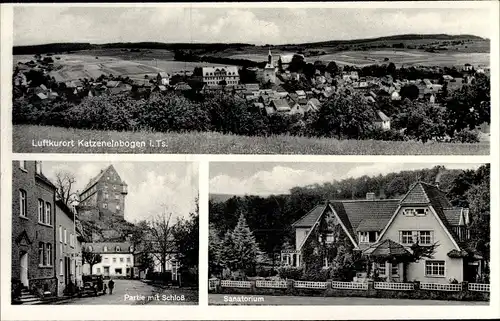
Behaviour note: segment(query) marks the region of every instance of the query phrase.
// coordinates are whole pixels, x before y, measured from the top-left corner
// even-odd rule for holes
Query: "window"
[[[105,252],[109,251],[108,250],[107,246],[104,246],[103,251]]]
[[[115,274],[120,275],[122,275],[122,269],[120,268],[116,268],[115,270]]]
[[[88,251],[91,252],[93,251],[93,247],[92,246],[88,246]]]
[[[405,245],[409,244],[413,244],[413,232],[411,231],[401,231],[401,243]]]
[[[67,231],[68,230],[64,229],[64,244],[67,244]]]
[[[120,205],[116,205],[116,210],[120,210]]]
[[[99,274],[101,273],[101,271],[100,267],[97,267],[96,269],[96,273]]]
[[[360,243],[374,243],[377,241],[378,237],[378,232],[376,231],[369,231],[367,232],[359,232],[359,235]]]
[[[427,208],[407,208],[403,210],[403,215],[408,216],[424,216],[427,214],[428,210]]]
[[[107,203],[103,203],[103,208],[107,209]]]
[[[20,209],[19,215],[23,217],[26,217],[27,215],[27,198],[26,191],[21,189],[19,191],[19,198],[20,206],[19,211]]]
[[[112,259],[113,263],[116,263],[116,258],[115,257]]]
[[[108,257],[104,257],[104,261],[107,262],[109,261],[109,258]]]
[[[116,186],[114,184],[113,186],[113,190],[116,190]]]
[[[46,245],[46,259],[47,265],[52,266],[53,262],[52,251],[52,244],[48,243]]]
[[[426,260],[425,271],[426,276],[435,277],[444,277],[445,275],[445,262],[443,261],[429,261],[431,260],[427,261]]]
[[[398,264],[392,264],[391,267],[391,275],[394,276],[398,276],[399,274],[399,268]]]
[[[416,215],[419,216],[425,216],[427,212],[427,209],[421,208],[419,208],[415,210]]]
[[[39,265],[44,265],[44,253],[45,251],[44,244],[45,243],[41,242],[39,244],[39,251],[38,249],[39,255]]]
[[[42,174],[42,162],[40,161],[35,161],[36,173],[40,175]]]
[[[127,263],[131,263],[131,258],[129,257],[127,257]]]
[[[59,261],[59,267],[60,273],[59,273],[61,276],[65,274],[63,272],[64,268],[63,261],[61,258]]]
[[[386,263],[384,262],[382,263],[378,263],[377,266],[377,271],[380,277],[381,276],[385,276],[386,272]]]
[[[119,194],[115,194],[115,199],[118,200],[119,198]]]
[[[107,176],[107,180],[111,179],[109,178],[111,177]]]
[[[45,222],[44,221],[44,201],[40,199],[38,201],[38,221],[41,223]]]
[[[59,240],[62,244],[63,240],[63,232],[61,224],[59,227]]]
[[[323,267],[326,268],[327,268],[331,265],[329,265],[328,259],[326,256],[324,259],[324,263]]]
[[[19,161],[19,165],[20,169],[27,171],[26,170],[26,161]]]
[[[117,251],[115,252],[120,252],[121,250],[122,249],[118,246],[117,245],[115,249]]]
[[[107,199],[108,199],[108,193],[104,193],[104,198]]]
[[[422,245],[431,245],[432,242],[431,231],[419,231],[419,244]]]
[[[120,258],[120,263],[123,263],[124,262],[124,258]]]
[[[45,205],[45,219],[44,223],[50,225],[52,225],[52,217],[51,204],[47,202]]]

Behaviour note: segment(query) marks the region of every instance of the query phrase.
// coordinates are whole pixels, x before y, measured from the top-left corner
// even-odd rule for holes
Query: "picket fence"
[[[294,281],[294,287],[298,288],[315,289],[326,289],[328,284],[327,282],[322,282],[304,281]]]
[[[274,280],[270,281],[262,280],[257,280],[256,283],[256,287],[265,288],[287,288],[287,282],[284,280]]]
[[[367,290],[368,288],[368,283],[366,282],[348,282],[332,281],[332,288],[339,289],[358,289]]]
[[[373,285],[374,289],[404,291],[408,291],[415,290],[415,283],[378,282],[374,282]],[[227,288],[231,287],[236,288],[251,288],[251,281],[235,281],[229,280],[209,279],[209,290],[214,290],[219,285]],[[461,283],[455,284],[420,283],[420,289],[425,290],[444,291],[455,292],[464,290]],[[333,289],[343,289],[368,290],[368,282],[348,282],[332,281],[331,285]],[[286,289],[288,286],[286,280],[255,280],[255,286],[259,288],[277,288]],[[293,281],[293,287],[307,289],[328,289],[328,282],[298,281]],[[490,285],[488,284],[468,283],[467,289],[470,291],[485,292],[490,292]]]
[[[223,287],[227,287],[242,288],[251,288],[251,282],[249,281],[238,281],[226,280],[222,280],[220,284],[222,288]]]
[[[420,289],[427,290],[449,291],[462,291],[462,284],[446,284],[426,283],[420,283]]]
[[[483,284],[473,283],[469,283],[468,286],[468,290],[471,291],[486,292],[490,292],[490,284]]]

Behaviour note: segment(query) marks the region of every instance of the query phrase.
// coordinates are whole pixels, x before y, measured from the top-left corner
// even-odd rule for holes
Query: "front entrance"
[[[20,261],[20,280],[22,284],[26,287],[29,287],[28,270],[28,254],[27,252],[23,252],[25,253],[21,254]]]
[[[110,271],[109,266],[104,266],[104,275],[105,277],[109,277]]]
[[[64,260],[64,278],[65,285],[68,285],[70,283],[71,279],[71,262],[69,257],[65,257]]]

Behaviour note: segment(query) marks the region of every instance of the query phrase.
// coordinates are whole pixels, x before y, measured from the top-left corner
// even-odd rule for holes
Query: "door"
[[[20,280],[22,284],[26,287],[29,287],[28,270],[28,253],[24,252],[26,253],[21,254],[20,261]]]
[[[65,285],[67,285],[70,283],[71,273],[71,269],[70,271],[71,266],[70,263],[70,259],[69,257],[65,257],[64,260],[64,268],[65,274],[64,272],[65,281]]]
[[[109,266],[104,266],[104,276],[107,277],[108,277],[110,272],[109,273],[110,269],[109,271]]]

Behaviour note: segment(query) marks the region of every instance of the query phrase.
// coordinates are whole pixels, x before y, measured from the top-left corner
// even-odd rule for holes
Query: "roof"
[[[381,111],[377,111],[377,114],[379,118],[383,121],[390,121],[390,118]]]
[[[271,102],[277,110],[284,109],[290,109],[290,107],[285,99],[273,99]]]
[[[286,54],[284,55],[280,55],[280,58],[279,58],[281,62],[285,64],[289,64],[292,61],[294,54]]]
[[[75,217],[75,212],[68,207],[62,200],[56,200],[56,206],[60,208],[68,217],[69,218],[73,221]]]
[[[192,89],[191,86],[190,86],[186,83],[182,82],[175,84],[175,89],[178,90],[190,90]]]
[[[219,67],[202,67],[202,72],[203,76],[208,76],[218,73],[216,74],[222,73],[220,74],[238,75],[238,67],[236,66],[223,66]]]
[[[326,204],[322,204],[316,206],[310,211],[303,216],[298,220],[291,225],[294,227],[312,227],[317,220],[319,216],[323,213],[326,207]]]
[[[400,244],[389,239],[383,241],[375,244],[364,250],[363,253],[364,255],[380,257],[399,256],[410,256],[411,254],[405,247]]]
[[[304,90],[298,90],[294,92],[296,93],[296,94],[300,96],[305,96],[306,94]]]
[[[462,213],[463,209],[464,208],[446,208],[442,210],[446,218],[450,225],[457,226],[460,224],[460,217]]]
[[[259,84],[255,83],[250,83],[252,84],[245,84],[246,89],[249,91],[258,91],[260,89]]]
[[[356,231],[360,232],[375,231],[382,231],[387,223],[385,220],[383,220],[375,218],[366,218],[361,221],[356,230]]]
[[[92,248],[92,252],[99,253],[131,253],[130,249],[132,245],[130,243],[126,242],[101,242],[99,243],[85,243],[84,246],[88,251],[90,245]],[[107,247],[107,251],[104,251],[104,247]],[[117,251],[117,248],[119,248],[119,251]]]
[[[43,100],[48,98],[48,96],[43,93],[39,93],[35,95],[39,96],[37,97]]]
[[[109,89],[110,88],[116,87],[122,82],[118,81],[111,80],[107,82],[106,85]]]
[[[114,169],[113,165],[109,165],[106,169],[99,171],[101,172],[89,181],[89,182],[82,191],[81,195],[82,194],[89,188],[96,184],[110,168]]]
[[[168,78],[171,76],[166,72],[160,71],[162,72],[158,72],[157,77],[158,75],[163,78]]]

